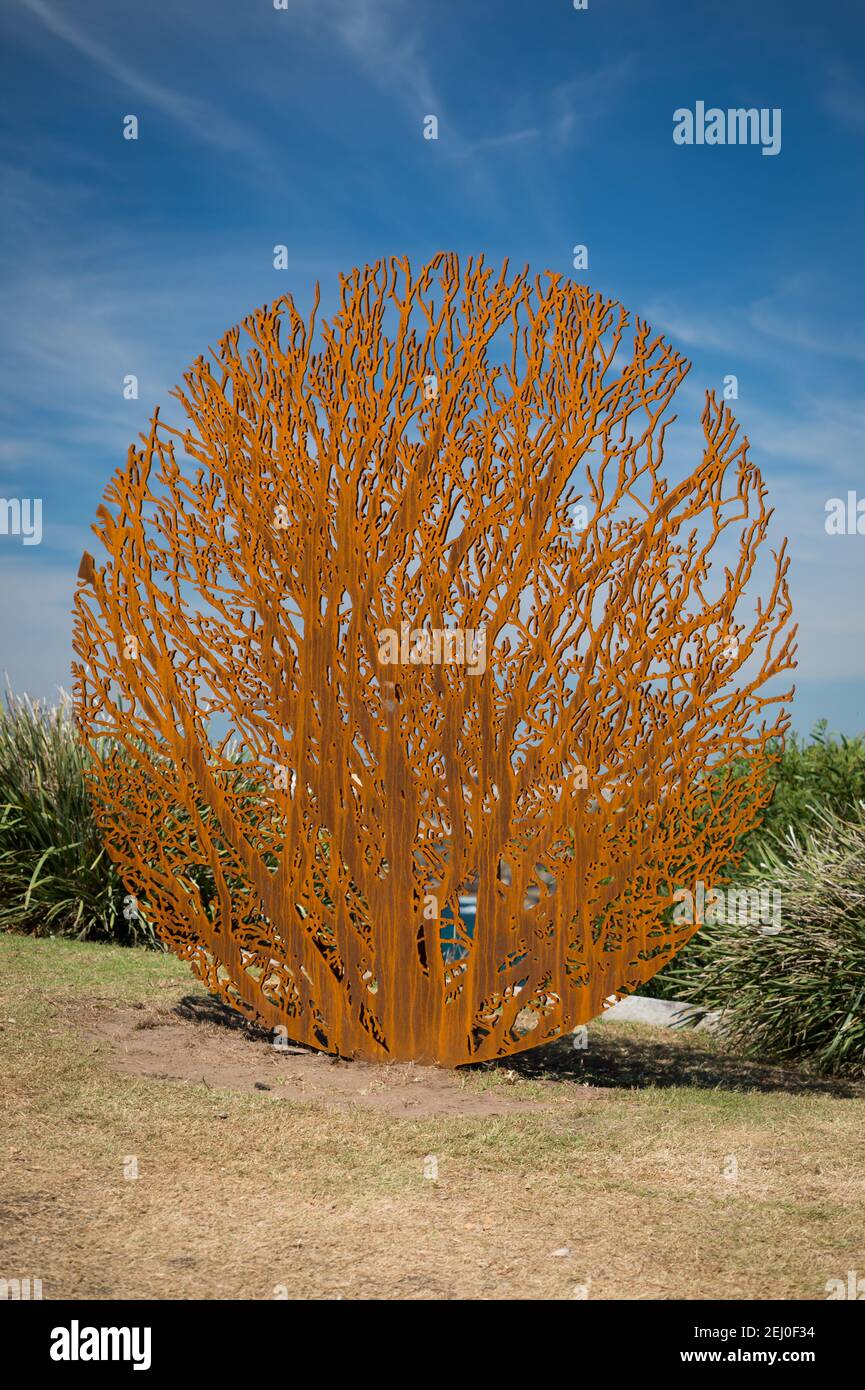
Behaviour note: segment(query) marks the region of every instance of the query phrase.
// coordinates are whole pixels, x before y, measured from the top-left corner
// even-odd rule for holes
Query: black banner
[[[235,1371],[240,1363],[257,1376],[286,1371],[292,1338],[300,1338],[314,1359],[316,1343],[309,1341],[310,1307],[293,1311],[280,1302],[119,1302],[29,1301],[7,1302],[2,1315],[4,1351],[26,1371],[61,1379],[79,1375],[90,1378],[101,1369],[116,1374],[196,1375]],[[761,1366],[770,1380],[778,1372],[803,1368],[824,1375],[856,1364],[861,1343],[861,1310],[837,1305],[860,1300],[749,1302],[696,1301],[692,1303],[584,1301],[565,1309],[537,1302],[529,1314],[532,1337],[542,1332],[546,1317],[565,1318],[564,1331],[573,1335],[575,1376],[587,1355],[598,1370],[643,1376],[647,1370],[667,1372],[676,1366],[701,1378],[707,1366],[734,1372],[741,1366]],[[343,1304],[326,1312],[330,1329],[353,1324],[355,1313],[348,1301],[332,1300]],[[497,1303],[487,1303],[482,1312],[472,1306],[472,1319],[496,1318]],[[489,1342],[478,1349],[478,1364],[488,1357]],[[367,1335],[372,1314],[368,1306],[364,1314]],[[402,1353],[397,1359],[404,1375],[408,1366]],[[460,1379],[467,1377],[460,1352]]]

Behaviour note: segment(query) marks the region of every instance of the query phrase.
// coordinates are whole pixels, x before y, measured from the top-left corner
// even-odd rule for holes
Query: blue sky
[[[845,733],[865,729],[865,536],[825,534],[826,500],[865,487],[865,336],[862,257],[865,244],[865,10],[847,0],[590,0],[586,12],[560,0],[292,0],[280,11],[268,0],[157,0],[6,0],[0,21],[3,115],[0,145],[4,213],[0,230],[0,496],[43,498],[43,541],[36,547],[0,534],[0,663],[14,689],[48,697],[69,683],[71,594],[91,521],[109,476],[189,362],[253,307],[287,291],[305,308],[319,279],[327,310],[339,271],[393,252],[421,261],[443,248],[569,273],[575,243],[588,245],[589,270],[572,273],[649,319],[693,359],[693,371],[676,401],[680,416],[698,415],[704,390],[738,376],[737,412],[771,491],[779,534],[789,535],[800,653],[793,726],[806,732],[820,715]],[[672,140],[674,110],[696,104],[782,109],[782,146],[774,158],[753,146],[678,146]],[[123,400],[123,377],[139,376],[139,400]],[[138,141],[121,136],[127,113],[139,118]],[[427,114],[439,117],[438,141],[422,138]],[[288,269],[272,267],[276,243],[288,246]]]

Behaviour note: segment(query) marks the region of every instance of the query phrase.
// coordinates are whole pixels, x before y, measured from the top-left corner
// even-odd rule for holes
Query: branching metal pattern
[[[292,1039],[347,1056],[457,1064],[497,1057],[559,1037],[600,1012],[611,993],[635,989],[667,962],[695,928],[670,921],[675,886],[719,878],[764,807],[771,738],[787,726],[776,680],[795,663],[785,547],[769,553],[766,490],[728,408],[707,393],[699,456],[689,475],[673,486],[662,475],[671,404],[689,363],[622,306],[554,274],[537,277],[442,253],[418,271],[396,258],[345,275],[330,320],[304,319],[288,296],[254,312],[190,369],[178,393],[186,424],[167,424],[158,415],[109,486],[95,526],[103,557],[83,557],[75,606],[75,715],[94,754],[90,790],[109,853],[161,936],[223,999]],[[459,913],[466,892],[477,895],[476,928]]]

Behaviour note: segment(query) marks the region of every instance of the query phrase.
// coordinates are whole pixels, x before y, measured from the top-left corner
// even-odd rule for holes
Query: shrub
[[[858,805],[865,800],[865,736],[835,737],[827,733],[827,721],[818,721],[809,740],[794,735],[789,738],[779,758],[769,769],[767,775],[774,788],[771,801],[762,814],[762,824],[748,835],[741,846],[740,867],[732,866],[727,877],[742,885],[752,869],[756,880],[765,881],[760,865],[773,855],[785,856],[793,847],[804,843],[815,824],[825,823],[826,813],[845,819],[856,815]],[[660,972],[639,991],[652,997],[675,998],[680,997],[683,976],[679,967],[698,962],[707,928],[703,928],[684,949],[680,957]]]
[[[67,703],[54,708],[9,695],[5,708],[0,707],[0,929],[12,929],[39,934],[59,934],[87,938],[109,938],[118,942],[154,942],[154,934],[143,916],[123,916],[125,889],[104,848],[93,817],[83,777],[87,755],[75,731]]]
[[[751,1055],[808,1061],[826,1073],[862,1074],[865,1068],[865,809],[861,802],[850,819],[823,808],[814,812],[806,835],[762,840],[760,861],[747,864],[737,882],[779,891],[783,922],[777,934],[767,934],[748,924],[704,926],[664,974],[676,996],[722,1011],[729,1041]]]
[[[784,841],[792,830],[796,841],[802,840],[825,808],[842,817],[849,816],[865,798],[865,737],[833,737],[827,731],[827,724],[824,719],[815,726],[809,741],[791,736],[778,762],[770,770],[770,779],[775,783],[772,801],[763,813],[763,825],[750,838],[746,854],[748,862],[758,863],[762,856],[762,844],[768,834]]]

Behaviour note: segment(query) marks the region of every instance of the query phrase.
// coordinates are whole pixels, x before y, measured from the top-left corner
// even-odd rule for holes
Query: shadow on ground
[[[698,1034],[620,1024],[612,1034],[612,1025],[605,1024],[591,1032],[586,1050],[576,1050],[570,1039],[554,1042],[484,1066],[511,1069],[523,1079],[553,1082],[572,1082],[606,1088],[687,1087],[720,1090],[826,1094],[841,1098],[862,1098],[865,1094],[865,1084],[813,1073],[798,1067],[764,1063],[721,1048],[717,1042],[710,1044]]]
[[[842,1098],[865,1098],[865,1084],[812,1073],[801,1068],[760,1062],[721,1048],[719,1044],[698,1033],[624,1024],[605,1024],[591,1032],[586,1050],[575,1050],[570,1039],[552,1043],[495,1061],[461,1069],[468,1072],[513,1071],[522,1079],[553,1083],[567,1082],[606,1088],[689,1087],[735,1091],[782,1092],[790,1094],[824,1094]],[[240,1030],[251,1040],[270,1041],[270,1034],[219,1000],[191,994],[183,998],[173,1011],[186,1021]],[[291,1043],[292,1052],[316,1054],[315,1050]]]
[[[272,1039],[270,1031],[249,1020],[241,1013],[213,996],[185,995],[171,1011],[185,1021],[212,1025],[216,1024],[232,1030],[241,1030],[249,1039],[264,1041],[270,1043]],[[292,1042],[290,1047],[306,1052],[314,1053],[314,1049]]]

